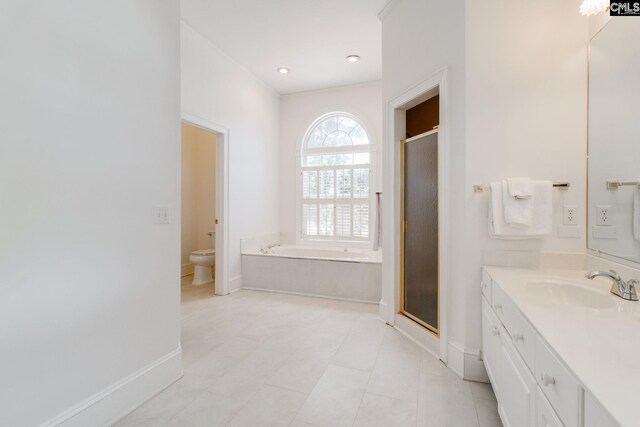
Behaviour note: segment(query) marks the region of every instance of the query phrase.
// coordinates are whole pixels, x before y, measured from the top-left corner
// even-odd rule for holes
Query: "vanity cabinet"
[[[498,401],[498,411],[505,426],[518,427],[530,426],[541,427],[613,427],[618,425],[581,384],[536,331],[534,327],[522,314],[517,306],[491,277],[483,270],[482,283],[482,317],[483,361]]]
[[[533,424],[537,427],[563,427],[562,423],[543,393],[539,386],[536,389],[536,405],[535,424]]]
[[[533,376],[524,363],[522,358],[518,354],[507,331],[502,329],[500,344],[499,359],[499,364],[496,381],[500,384],[503,392],[500,398],[501,404],[499,408],[500,415],[505,425],[512,426],[523,426],[532,425],[534,414],[536,382]]]

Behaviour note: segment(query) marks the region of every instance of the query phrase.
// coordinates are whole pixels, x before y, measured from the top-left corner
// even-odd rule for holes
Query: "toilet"
[[[189,259],[194,266],[194,276],[192,285],[205,285],[213,282],[212,268],[215,264],[215,232],[211,230],[208,234],[211,240],[211,249],[206,249],[193,251]]]

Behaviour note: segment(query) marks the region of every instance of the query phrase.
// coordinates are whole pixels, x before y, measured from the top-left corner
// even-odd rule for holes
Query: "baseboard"
[[[440,360],[439,350],[440,344],[440,339],[432,333],[428,331],[417,323],[401,314],[397,314],[396,317],[394,327],[400,332],[425,350],[433,355]]]
[[[180,346],[178,348],[141,369],[133,373],[42,424],[41,427],[50,427],[62,425],[66,427],[103,426],[110,426],[177,380],[182,377],[182,350]]]
[[[327,299],[345,301],[361,303],[372,304],[379,304],[375,301],[363,300],[348,298],[340,297],[336,297],[321,295],[306,293],[301,293],[288,291],[267,289],[262,288],[246,287],[242,287],[243,290],[283,294],[310,297]]]
[[[242,288],[242,277],[243,276],[239,275],[234,277],[229,280],[228,293],[232,293]]]
[[[478,350],[470,350],[455,342],[449,342],[448,347],[449,367],[461,377],[466,380],[480,382],[489,382],[488,376]]]
[[[194,273],[194,265],[191,263],[185,263],[181,265],[181,277],[182,277],[190,275]]]
[[[480,353],[481,352],[467,349],[465,352],[464,375],[465,380],[488,383],[489,381],[488,375],[483,362],[480,357]]]
[[[450,340],[447,344],[448,367],[458,375],[464,379],[464,372],[465,354],[463,346]]]
[[[385,323],[390,324],[389,320],[388,319],[388,306],[387,302],[381,299],[379,303],[379,315],[380,317]]]

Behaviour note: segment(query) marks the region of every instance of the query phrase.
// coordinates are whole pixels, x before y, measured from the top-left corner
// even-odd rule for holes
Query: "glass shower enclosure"
[[[401,297],[400,312],[437,335],[439,334],[439,269],[438,218],[438,131],[434,130],[402,141],[401,168],[402,172],[401,228]]]

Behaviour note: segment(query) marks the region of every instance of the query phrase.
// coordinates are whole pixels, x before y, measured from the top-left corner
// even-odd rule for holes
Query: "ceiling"
[[[389,0],[181,0],[181,18],[279,93],[286,94],[378,80],[381,78],[381,26],[377,16]],[[345,57],[351,54],[360,55],[362,59],[355,63],[346,62]],[[285,75],[276,72],[277,67],[287,67],[292,71]]]

